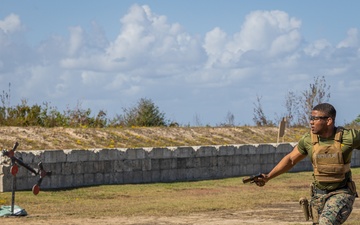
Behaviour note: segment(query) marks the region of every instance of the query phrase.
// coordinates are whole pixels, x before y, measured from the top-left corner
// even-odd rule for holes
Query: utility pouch
[[[358,192],[357,194],[356,186],[355,182],[351,180],[352,181],[347,182],[347,185],[352,194],[356,197],[358,197]]]
[[[310,219],[308,218],[312,218],[311,214],[311,210],[309,204],[309,203],[306,197],[302,197],[299,199],[299,203],[302,210],[304,214],[306,222],[307,221]]]
[[[310,205],[312,217],[313,224],[319,224],[319,217],[318,208],[314,205]]]

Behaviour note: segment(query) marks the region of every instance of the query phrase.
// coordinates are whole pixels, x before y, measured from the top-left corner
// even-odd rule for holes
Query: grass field
[[[243,184],[241,177],[235,178],[189,182],[164,183],[129,185],[108,185],[57,191],[42,191],[35,197],[30,190],[16,192],[15,204],[25,209],[29,215],[21,218],[0,218],[0,224],[18,224],[24,222],[28,224],[93,224],[83,222],[91,217],[95,222],[97,218],[107,222],[101,224],[120,224],[118,217],[126,220],[130,224],[162,224],[159,218],[169,218],[169,221],[179,221],[171,224],[214,224],[218,223],[210,218],[223,216],[223,221],[230,217],[234,220],[244,220],[253,212],[262,212],[258,221],[263,221],[267,218],[275,219],[293,224],[304,222],[303,216],[298,205],[298,199],[303,196],[309,197],[309,184],[312,178],[311,172],[301,172],[284,174],[268,183],[265,187],[258,187],[253,184]],[[356,202],[353,213],[346,224],[360,224],[360,205]],[[11,205],[11,192],[0,193],[0,205]],[[206,215],[202,219],[203,223],[186,223],[186,216]],[[359,187],[360,175],[360,168],[352,169],[354,178]],[[291,208],[293,212],[289,212],[292,218],[284,218],[281,212],[287,213],[287,207]],[[144,222],[144,218],[158,218],[149,222]],[[276,214],[275,209],[283,210]],[[224,225],[233,223],[220,223]],[[248,212],[248,214],[238,214]],[[257,224],[255,220],[252,224]]]

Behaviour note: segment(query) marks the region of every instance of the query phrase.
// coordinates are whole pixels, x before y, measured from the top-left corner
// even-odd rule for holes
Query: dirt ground
[[[236,225],[240,224],[253,225],[265,225],[306,224],[313,224],[309,221],[305,221],[304,217],[298,203],[292,203],[279,204],[277,208],[264,208],[260,206],[258,210],[236,212],[222,211],[217,211],[209,213],[193,214],[185,216],[167,217],[141,217],[143,216],[125,217],[118,216],[101,218],[95,216],[91,218],[84,218],[62,217],[54,213],[54,215],[30,215],[23,217],[0,218],[1,224],[11,225],[20,224],[34,225],[43,224],[70,225],[93,225],[97,224],[106,225],[120,224],[127,225]],[[353,211],[348,220],[345,224],[360,224],[360,201],[355,202]]]

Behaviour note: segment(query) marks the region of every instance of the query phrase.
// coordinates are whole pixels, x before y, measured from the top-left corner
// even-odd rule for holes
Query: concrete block
[[[142,171],[150,171],[152,169],[151,164],[151,159],[145,158],[147,159],[143,159],[141,160],[142,164]]]
[[[126,153],[120,150],[116,149],[104,149],[98,152],[98,156],[100,161],[109,161],[117,159],[122,159],[126,158]]]
[[[53,188],[65,188],[63,187],[69,188],[74,187],[74,176],[72,175],[63,175],[61,180],[60,182],[60,186],[56,187]],[[49,180],[51,179],[47,179],[45,180]]]
[[[176,170],[167,169],[165,170],[161,170],[160,173],[161,178],[160,176],[160,178],[162,182],[172,182],[176,181]]]
[[[49,177],[50,183],[50,188],[56,189],[59,188],[70,187],[65,185],[70,185],[63,182],[64,178],[64,176],[62,175],[53,174],[53,175]]]
[[[217,148],[214,146],[202,146],[198,148],[195,152],[195,156],[198,157],[204,157],[217,156],[218,154],[218,148]]]
[[[61,163],[60,162],[61,166],[62,169],[60,173],[59,173],[56,174],[60,174],[67,175],[73,174],[73,164],[75,163],[67,162],[63,162],[65,163]],[[54,173],[57,173],[55,171],[54,170]]]
[[[177,161],[176,162],[177,167],[175,167],[179,170],[187,168],[187,162],[188,158],[176,158]]]
[[[127,149],[126,152],[126,158],[129,159],[143,159],[147,158],[148,152],[146,151],[142,148],[130,148],[132,149]]]
[[[241,176],[242,174],[242,169],[240,165],[236,165],[232,166],[232,172],[233,176],[238,177],[236,176]]]
[[[95,174],[87,174],[87,173],[83,175],[84,179],[83,184],[85,186],[95,185]]]
[[[203,179],[204,173],[204,168],[199,167],[197,168],[193,168],[193,179],[196,180],[203,180],[204,178]]]
[[[142,172],[143,180],[142,178],[143,183],[151,183],[152,181],[152,171],[148,170],[149,171],[144,171]]]
[[[240,165],[244,162],[247,162],[243,160],[244,156],[242,155],[237,154],[233,156],[233,165],[235,166]]]
[[[254,164],[253,167],[253,174],[255,174],[262,173],[261,168],[261,164]]]
[[[62,162],[66,162],[67,160],[67,156],[64,152],[63,150],[52,150],[50,151],[46,151],[42,154],[44,154],[44,159],[45,159],[43,163],[51,163]],[[81,151],[80,149],[79,151]]]
[[[163,181],[161,179],[161,171],[159,170],[152,170],[151,172],[152,182],[159,182]]]
[[[169,158],[173,157],[173,151],[167,148],[154,148],[149,152],[148,153],[148,157],[152,159]]]
[[[245,175],[252,175],[257,174],[261,172],[261,168],[260,164],[247,164],[245,167]]]
[[[156,171],[160,170],[160,159],[155,159],[151,158],[150,161],[151,159],[151,169],[152,171]]]
[[[124,171],[123,174],[124,183],[126,184],[130,184],[133,183],[134,173],[131,171]]]
[[[260,168],[260,172],[263,173],[268,173],[273,169],[275,165],[272,163],[264,163],[266,164],[261,164]],[[255,172],[254,174],[256,174]]]
[[[124,182],[124,173],[122,172],[114,172],[116,173],[112,173],[111,176],[111,183],[114,184],[123,184]]]
[[[276,148],[276,152],[278,153],[282,153],[286,154],[290,153],[293,150],[294,146],[298,143],[283,143],[279,144]]]
[[[257,155],[251,154],[253,155],[249,155],[249,159],[248,163],[252,164],[256,164],[260,163],[260,161],[261,155],[259,154],[255,154]]]
[[[102,150],[96,149],[92,149],[88,150],[85,151],[88,151],[89,155],[88,156],[88,161],[99,161],[99,152]]]
[[[125,172],[136,171],[142,171],[142,160],[138,160],[134,159],[132,160],[128,159],[130,160],[125,160],[123,161],[124,165],[123,171]]]
[[[99,172],[95,169],[94,164],[96,162],[90,161],[85,161],[87,162],[82,162],[83,170],[87,172],[88,173],[94,173]]]
[[[210,157],[199,157],[200,163],[200,165],[201,169],[203,167],[207,168],[205,167],[210,167]]]
[[[209,173],[211,177],[209,178],[213,179],[217,179],[218,178],[217,175],[218,168],[219,167],[216,166],[208,168]]]
[[[144,183],[143,178],[143,171],[134,171],[133,174],[133,180],[132,182],[136,184],[139,184]]]
[[[225,157],[223,156],[218,156],[217,159],[217,165],[218,167],[222,167],[226,166],[226,164]]]
[[[112,184],[112,174],[115,174],[113,173],[109,174],[103,174],[103,183],[101,184]]]
[[[103,166],[103,171],[100,173],[110,173],[114,172],[114,161],[112,160],[107,160],[109,161],[104,161],[103,165],[104,167]]]
[[[276,150],[276,148],[275,144],[259,144],[257,148],[258,154],[274,154]]]
[[[221,146],[220,145],[218,154],[219,156],[223,156],[234,155],[235,153],[235,151],[236,147],[234,146],[228,145],[230,146]]]
[[[217,167],[218,163],[217,158],[218,160],[218,158],[214,156],[215,157],[210,157],[210,162],[209,166],[212,167]]]
[[[222,172],[220,177],[224,177],[225,178],[234,176],[232,166],[226,166],[221,169],[223,170],[219,170]]]
[[[244,145],[234,145],[234,155],[240,155],[244,154],[243,150],[240,148]]]
[[[73,185],[75,187],[79,187],[84,186],[84,174],[74,174]]]
[[[180,168],[176,170],[176,177],[178,181],[186,181],[187,179],[187,169],[185,168]]]
[[[83,162],[82,161],[78,161],[80,162],[73,163],[73,173],[76,174],[81,174],[86,172],[88,172],[84,170]]]
[[[160,159],[160,170],[176,169],[177,167],[177,159]]]
[[[78,162],[79,160],[78,156],[79,156],[76,152],[76,150],[64,150],[64,152],[66,155],[66,162]]]
[[[198,175],[199,177],[197,178],[202,179],[209,179],[213,177],[214,176],[213,171],[214,170],[209,169],[212,167],[200,167],[199,170],[200,173]]]
[[[114,169],[113,167],[113,172],[123,172],[124,170],[124,165],[125,167],[124,162],[124,160],[115,160],[113,161],[113,165]]]
[[[51,163],[47,164],[43,164],[43,166],[45,170],[45,171],[54,173],[55,174],[62,174],[62,164],[64,163]]]
[[[258,148],[254,145],[241,145],[239,146],[237,151],[243,152],[241,153],[243,154],[258,154],[257,149]]]
[[[233,155],[232,156],[228,155],[229,156],[224,156],[225,158],[225,162],[227,166],[233,166],[234,164],[235,159]]]
[[[201,165],[200,158],[194,157],[190,157],[192,158],[187,158],[186,163],[186,168],[197,168]]]
[[[188,158],[193,157],[197,154],[196,153],[193,147],[179,147],[174,150],[174,157],[179,158]]]
[[[195,174],[197,169],[195,168],[190,168],[186,169],[186,179],[189,181],[195,180]]]

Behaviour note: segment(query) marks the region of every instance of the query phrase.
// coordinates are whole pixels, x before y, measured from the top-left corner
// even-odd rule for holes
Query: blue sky
[[[290,91],[298,94],[307,89],[317,76],[324,76],[330,88],[330,101],[338,110],[338,124],[353,121],[360,113],[358,97],[360,89],[360,41],[359,37],[360,21],[357,17],[357,11],[360,7],[360,1],[237,1],[233,0],[223,1],[132,1],[128,0],[88,1],[47,1],[43,0],[25,1],[14,1],[0,0],[0,90],[7,90],[11,82],[11,102],[14,106],[26,98],[30,104],[41,104],[47,102],[61,110],[75,107],[80,102],[82,107],[92,109],[94,113],[104,109],[111,116],[122,113],[122,109],[134,106],[140,98],[149,98],[165,113],[167,118],[183,125],[215,125],[224,122],[229,111],[234,115],[236,125],[252,125],[253,109],[257,96],[261,96],[263,109],[268,118],[275,120],[286,113],[284,105],[286,94]]]

